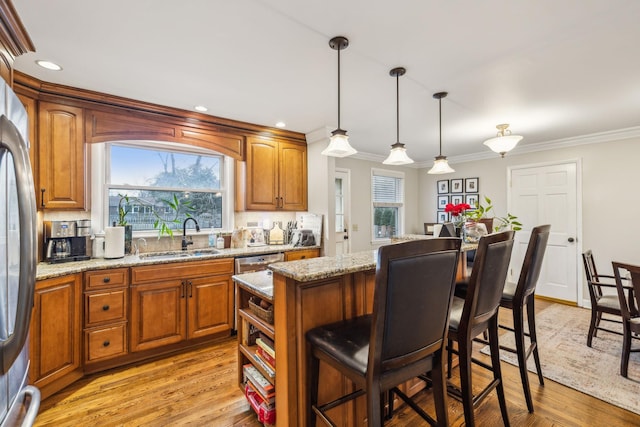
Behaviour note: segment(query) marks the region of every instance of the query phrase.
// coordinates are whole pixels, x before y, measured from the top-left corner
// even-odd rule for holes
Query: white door
[[[349,231],[348,233],[350,221],[349,219],[350,205],[350,171],[347,169],[336,169],[335,174],[335,228],[336,256],[350,252]]]
[[[579,246],[577,242],[578,224],[579,223],[577,197],[578,192],[577,161],[537,166],[510,168],[509,212],[517,216],[524,228],[516,233],[510,280],[517,281],[532,228],[537,225],[551,224],[551,230],[543,265],[536,291],[537,295],[578,303],[579,294],[578,279],[578,262]]]

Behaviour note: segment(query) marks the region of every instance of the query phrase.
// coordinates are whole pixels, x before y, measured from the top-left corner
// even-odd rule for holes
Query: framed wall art
[[[479,178],[475,177],[477,178],[466,178],[465,181],[465,193],[478,193],[479,183]]]
[[[438,194],[445,194],[449,193],[449,180],[440,180],[438,181],[437,182],[437,189]]]
[[[450,193],[464,193],[463,181],[465,181],[461,178],[459,179],[451,179],[450,182]]]
[[[478,195],[476,194],[466,194],[465,199],[465,203],[469,204],[474,209],[478,201]]]
[[[458,194],[454,195],[451,195],[451,204],[456,205],[462,203],[463,203],[464,197],[462,194]]]
[[[440,223],[444,223],[449,221],[449,213],[444,211],[437,211],[437,222]]]
[[[447,195],[440,195],[442,196],[438,196],[438,209],[440,210],[444,210],[446,206],[449,202],[449,196]]]

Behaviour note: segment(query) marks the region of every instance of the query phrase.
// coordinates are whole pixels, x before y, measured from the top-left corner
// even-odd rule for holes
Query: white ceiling
[[[443,154],[452,157],[487,153],[482,141],[495,135],[497,123],[510,123],[513,132],[524,136],[520,149],[566,138],[640,127],[640,0],[486,0],[482,1],[380,0],[114,0],[105,1],[67,0],[34,1],[14,0],[14,4],[37,50],[17,58],[15,68],[38,79],[188,110],[199,104],[209,107],[208,114],[269,126],[284,120],[288,129],[305,133],[337,127],[337,53],[327,45],[332,36],[347,36],[351,45],[342,51],[341,124],[357,151],[385,157],[396,139],[396,80],[388,75],[391,68],[403,65],[408,71],[400,80],[400,138],[412,159],[427,165],[438,152],[438,101],[432,98],[434,92],[448,91],[450,95],[442,100],[442,132]],[[35,65],[35,59],[47,59],[61,64],[63,72],[51,72]]]

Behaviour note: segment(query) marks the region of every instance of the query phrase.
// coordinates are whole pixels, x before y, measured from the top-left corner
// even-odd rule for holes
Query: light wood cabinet
[[[67,105],[41,101],[38,106],[39,154],[39,188],[36,194],[39,208],[46,209],[72,210],[85,208],[85,174],[83,124],[83,109]]]
[[[237,210],[282,211],[305,211],[307,207],[307,147],[303,144],[266,138],[251,137],[247,139],[246,163],[239,162],[236,169],[237,179],[236,204]]]
[[[229,334],[233,326],[233,288],[231,278],[233,271],[233,258],[217,260],[188,262],[175,264],[132,267],[131,306],[131,351],[136,352],[157,348],[187,340],[219,334]]]
[[[84,360],[85,366],[98,362],[128,354],[127,336],[129,268],[124,268],[106,270],[88,271],[84,273]]]
[[[314,258],[318,257],[320,254],[320,248],[314,248],[312,249],[305,249],[293,251],[287,251],[284,255],[285,261],[290,261]]]
[[[43,398],[47,397],[83,376],[81,351],[82,331],[81,317],[82,273],[55,278],[37,281],[34,296],[34,308],[32,314],[30,341],[30,350],[31,368],[29,372],[30,382],[40,388]]]

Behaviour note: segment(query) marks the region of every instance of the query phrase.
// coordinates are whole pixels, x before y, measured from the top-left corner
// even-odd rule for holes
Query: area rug
[[[591,348],[587,347],[586,342],[590,318],[590,310],[557,304],[553,304],[536,315],[536,330],[543,375],[544,377],[624,409],[640,414],[640,353],[631,353],[627,379],[618,374],[622,347],[622,336],[600,331],[593,340]],[[501,360],[517,366],[517,360],[515,354],[501,350]],[[514,348],[513,333],[507,333],[500,336],[501,344]],[[528,370],[535,373],[535,365],[532,356],[527,361]],[[632,348],[640,347],[640,340],[633,340]],[[489,353],[487,345],[481,351],[485,354]],[[530,381],[538,382],[531,377]]]

